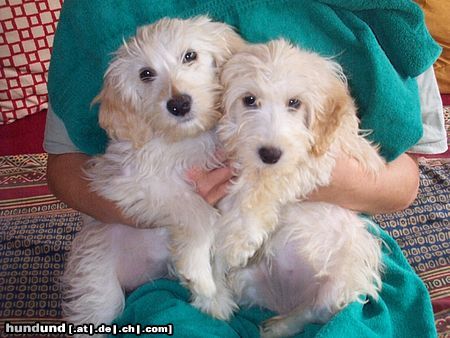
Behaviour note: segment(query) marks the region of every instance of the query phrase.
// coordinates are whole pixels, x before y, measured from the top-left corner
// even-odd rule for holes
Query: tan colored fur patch
[[[115,139],[128,140],[132,142],[135,148],[139,148],[149,140],[151,136],[151,130],[148,125],[142,123],[142,117],[138,116],[136,111],[131,104],[123,101],[118,93],[114,90],[114,86],[107,82],[99,95],[95,98],[94,102],[101,102],[99,113],[99,123],[102,128],[106,130],[110,138]]]
[[[328,97],[322,111],[316,112],[315,119],[312,125],[312,129],[314,134],[314,143],[310,152],[316,157],[321,156],[326,153],[332,143],[336,131],[341,124],[345,116],[350,114],[354,114],[354,109],[351,98],[350,98],[344,85],[335,80],[336,84],[331,89]]]

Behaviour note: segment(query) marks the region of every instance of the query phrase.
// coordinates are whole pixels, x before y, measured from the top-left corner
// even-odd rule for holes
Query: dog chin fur
[[[342,152],[354,158],[371,174],[375,175],[384,164],[375,147],[363,137],[358,127],[355,104],[351,98],[340,66],[333,61],[294,47],[282,39],[267,44],[251,45],[231,58],[224,67],[222,72],[224,116],[219,124],[218,133],[228,155],[234,160],[237,177],[227,196],[218,204],[222,214],[218,226],[220,243],[216,243],[214,262],[216,277],[217,297],[227,298],[230,294],[229,287],[234,291],[238,303],[259,305],[279,312],[280,316],[263,323],[261,333],[265,337],[289,336],[299,331],[309,322],[324,322],[351,301],[364,300],[366,294],[376,299],[381,286],[381,250],[379,240],[369,232],[364,222],[352,211],[324,203],[299,202],[315,189],[329,183],[337,154]],[[228,318],[235,307],[229,301],[222,307],[215,308],[216,302],[205,302],[203,310],[220,318]],[[263,146],[281,151],[281,157],[274,163],[264,163],[259,151]],[[250,96],[254,105],[243,99]]]
[[[123,309],[124,297],[122,289],[131,290],[148,280],[169,276],[172,270],[192,292],[194,301],[197,296],[211,296],[215,291],[210,262],[210,255],[218,212],[195,192],[195,188],[185,180],[185,171],[194,166],[211,169],[220,165],[215,156],[217,140],[213,129],[221,115],[219,111],[219,92],[221,88],[217,70],[243,42],[229,26],[214,22],[204,16],[186,20],[165,19],[138,29],[137,34],[119,49],[105,76],[103,89],[95,101],[100,103],[99,121],[111,139],[105,154],[94,158],[89,162],[86,175],[91,181],[91,188],[102,196],[116,203],[127,217],[132,219],[144,229],[137,229],[118,224],[108,225],[89,219],[75,239],[66,267],[63,279],[64,299],[63,307],[66,319],[76,324],[91,323],[110,323]],[[191,96],[190,110],[182,116],[175,115],[169,111],[168,101],[179,95]],[[197,54],[195,59],[185,57],[192,50]]]

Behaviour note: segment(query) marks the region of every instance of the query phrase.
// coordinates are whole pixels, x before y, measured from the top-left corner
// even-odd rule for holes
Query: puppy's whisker
[[[122,42],[123,46],[128,54],[131,55],[132,55],[132,53],[128,45],[128,43],[125,38],[126,37],[122,37]]]
[[[237,136],[239,137],[242,133],[242,132],[245,128],[248,123],[249,123],[249,119],[247,120],[243,120],[242,123],[239,124],[237,131]]]

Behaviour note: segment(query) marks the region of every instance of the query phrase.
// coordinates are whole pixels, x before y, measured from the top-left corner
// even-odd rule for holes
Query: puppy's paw
[[[225,257],[229,266],[232,267],[243,267],[247,265],[249,259],[253,257],[259,248],[263,245],[265,237],[263,232],[258,232],[250,233],[245,231],[241,231],[233,234],[228,240],[229,245],[226,247]]]
[[[275,316],[261,323],[260,330],[260,336],[263,338],[273,338],[285,336],[285,331],[289,331],[284,319],[284,317],[280,316]]]
[[[208,276],[204,275],[200,273],[194,273],[197,271],[191,271],[188,273],[181,273],[182,279],[186,285],[191,291],[194,295],[200,295],[206,298],[212,298],[216,295],[217,289],[214,280]]]
[[[263,338],[270,338],[291,336],[303,330],[303,326],[298,322],[284,316],[275,316],[261,323],[260,330],[260,336]]]
[[[193,297],[192,305],[197,308],[203,312],[208,314],[217,319],[222,320],[229,320],[233,313],[238,309],[237,305],[229,294],[217,293],[214,297],[210,298],[197,295]]]

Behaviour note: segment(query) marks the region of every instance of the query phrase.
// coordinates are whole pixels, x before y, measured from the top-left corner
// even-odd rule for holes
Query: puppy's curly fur
[[[112,139],[105,154],[90,161],[87,173],[93,189],[102,196],[115,202],[129,218],[133,218],[140,226],[154,229],[135,229],[118,224],[108,225],[89,219],[74,241],[64,276],[64,312],[68,321],[75,323],[109,323],[122,311],[124,298],[122,289],[129,290],[151,279],[167,276],[170,272],[167,265],[170,260],[178,277],[192,290],[194,299],[198,296],[210,296],[216,291],[210,265],[210,254],[218,212],[202,199],[184,176],[187,169],[192,167],[211,168],[220,165],[215,157],[217,140],[213,129],[221,115],[219,110],[220,98],[219,68],[243,43],[239,36],[227,25],[213,22],[205,16],[186,20],[163,19],[153,24],[139,28],[135,37],[126,42],[117,52],[106,73],[103,89],[95,101],[100,103],[99,123]]]
[[[217,295],[199,306],[205,311],[220,318],[228,317],[234,308],[229,299],[233,297],[228,287],[236,293],[238,303],[260,305],[279,312],[281,316],[270,320],[263,325],[262,334],[267,337],[288,336],[302,329],[305,323],[315,321],[324,322],[349,302],[357,300],[367,294],[375,298],[380,287],[380,244],[354,212],[326,203],[298,202],[315,189],[329,184],[337,153],[343,152],[357,160],[370,173],[375,175],[384,164],[375,147],[360,134],[355,105],[349,94],[342,68],[337,63],[293,46],[282,39],[267,44],[251,45],[233,56],[224,66],[221,78],[224,86],[224,116],[219,125],[218,131],[225,150],[234,163],[237,177],[228,194],[219,205],[222,214],[217,228],[221,229],[215,255]],[[247,264],[258,250],[259,263]]]

